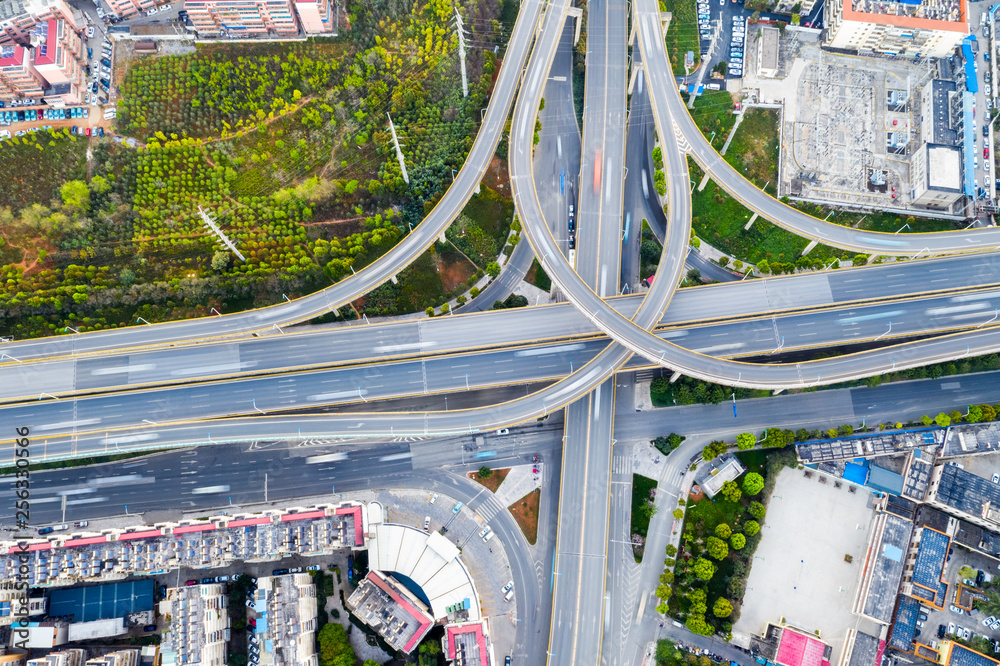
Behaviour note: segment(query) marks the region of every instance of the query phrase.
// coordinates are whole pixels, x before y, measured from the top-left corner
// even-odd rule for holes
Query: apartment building
[[[37,70],[32,62],[30,50],[20,45],[14,46],[6,45],[0,47],[0,101],[7,101],[17,98],[41,97],[43,91],[47,86],[47,82]]]
[[[0,44],[18,44],[24,46],[32,45],[32,36],[35,32],[37,25],[51,19],[60,19],[66,22],[72,31],[80,31],[86,27],[82,12],[72,8],[63,0],[0,0]]]
[[[29,597],[25,600],[25,591],[15,589],[15,580],[0,580],[0,626],[7,626],[12,624],[26,613],[30,617],[45,616],[47,608],[47,599],[43,597]],[[23,607],[27,602],[27,609]]]
[[[213,36],[223,36],[235,38],[250,36],[293,36],[299,34],[299,24],[296,18],[291,0],[199,0],[194,2],[186,0],[184,6],[196,32],[202,37]]]
[[[7,654],[5,655],[0,655],[0,666],[25,666],[26,662],[26,657],[21,654]]]
[[[27,666],[82,666],[86,661],[86,650],[79,648],[72,648],[50,653],[44,657],[34,659],[27,661]]]
[[[184,664],[199,664],[203,666],[225,666],[227,659],[226,645],[230,632],[230,622],[228,614],[228,597],[222,584],[207,584],[168,589],[166,598],[160,602],[160,613],[167,618],[168,626],[164,633],[161,648],[162,666],[170,666]]]
[[[156,4],[155,0],[107,0],[108,3],[112,10],[122,18],[131,18],[145,13]]]
[[[294,5],[302,30],[307,34],[320,34],[329,33],[333,30],[335,6],[331,5],[330,0],[294,0]]]
[[[89,659],[85,662],[86,666],[138,666],[140,661],[140,653],[139,649],[125,649],[112,652],[102,656]]]
[[[274,666],[282,664],[295,664],[299,666],[318,666],[318,656],[315,652],[318,608],[315,587],[309,574],[300,573],[259,578],[252,611],[248,610],[248,616],[256,619],[255,638],[261,666]],[[262,644],[270,649],[259,650]]]
[[[875,0],[829,0],[825,6],[826,46],[860,54],[917,57],[921,56],[939,58],[950,56],[969,32],[967,0],[922,0],[900,3]]]
[[[80,36],[70,28],[68,23],[61,19],[49,19],[45,24],[41,24],[44,30],[38,44],[32,49],[32,59],[35,70],[49,83],[43,93],[43,98],[49,105],[57,107],[82,103],[86,84],[86,51],[84,43]]]

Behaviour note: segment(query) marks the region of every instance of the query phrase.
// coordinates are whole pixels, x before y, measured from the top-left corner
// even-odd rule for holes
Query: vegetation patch
[[[536,257],[532,263],[526,275],[525,280],[529,283],[547,292],[551,290],[551,280],[539,263]]]
[[[630,532],[634,556],[637,562],[641,562],[642,558],[650,520],[657,512],[657,507],[654,505],[657,485],[657,481],[639,474],[633,474],[632,487],[631,518],[631,525]]]
[[[768,452],[757,450],[738,454],[747,471],[739,480],[726,482],[715,499],[703,498],[686,503],[680,549],[676,554],[675,570],[666,572],[656,593],[662,602],[658,609],[685,623],[692,632],[707,636],[719,632],[728,638],[738,617],[754,552],[760,540],[761,523],[765,517],[767,501],[778,473],[785,466],[797,466],[797,460],[793,447]]]
[[[447,228],[446,237],[481,269],[485,269],[489,263],[495,261],[509,234],[514,209],[512,200],[506,198],[489,188],[483,187],[480,194],[473,196],[454,223]]]
[[[727,162],[759,186],[766,187],[764,191],[774,195],[777,191],[777,175],[779,152],[779,137],[778,126],[780,115],[778,109],[762,108],[751,108],[745,112],[742,120],[733,137],[725,157]]]
[[[672,16],[666,35],[666,49],[671,62],[672,71],[676,75],[685,75],[684,58],[689,51],[694,53],[694,65],[698,66],[700,59],[700,50],[696,0],[660,0],[660,10],[670,12]]]
[[[56,130],[43,130],[0,142],[0,178],[4,184],[0,194],[0,207],[16,211],[37,202],[44,204],[58,198],[60,185],[65,181],[83,179],[86,174],[86,161],[87,141],[73,136],[67,128]],[[0,232],[6,236],[8,220],[3,220]],[[37,256],[36,248],[28,246],[25,250],[32,256]]]
[[[485,465],[475,472],[470,472],[466,475],[471,479],[490,490],[491,492],[496,493],[498,488],[509,473],[511,468],[504,468],[494,470]]]
[[[655,274],[659,264],[662,253],[662,245],[652,231],[646,219],[643,219],[641,229],[640,260],[640,279],[644,280]]]
[[[535,490],[523,497],[508,508],[525,536],[529,544],[535,545],[537,537],[540,495],[539,488]]]

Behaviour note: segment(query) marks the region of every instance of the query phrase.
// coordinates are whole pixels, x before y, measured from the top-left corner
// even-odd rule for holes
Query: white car
[[[992,628],[993,624],[996,619],[996,617],[994,616],[990,616],[982,620],[982,624],[987,627]]]
[[[994,473],[992,477],[992,482],[1000,484],[1000,474],[996,473]]]
[[[954,605],[950,605],[949,608],[951,611],[960,615],[964,615],[964,610]]]
[[[153,7],[148,10],[147,15],[149,16],[153,15],[157,13],[157,8],[155,7]]]
[[[88,38],[93,38],[95,33],[95,29],[94,26],[89,26],[87,32]]]
[[[161,11],[166,12],[164,11],[169,11],[171,8],[171,4],[164,4],[158,9]]]

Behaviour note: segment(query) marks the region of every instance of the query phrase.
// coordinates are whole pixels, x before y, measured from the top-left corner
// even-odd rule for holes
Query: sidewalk
[[[495,493],[496,500],[505,508],[513,504],[518,500],[535,490],[541,488],[542,463],[538,463],[539,474],[532,474],[532,465],[519,465],[512,468]]]

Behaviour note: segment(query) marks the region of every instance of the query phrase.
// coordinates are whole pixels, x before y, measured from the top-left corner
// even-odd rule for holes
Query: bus
[[[594,164],[594,171],[593,190],[595,194],[599,192],[601,177],[602,158],[602,154],[599,150],[595,155]]]
[[[625,222],[622,235],[622,240],[623,244],[627,242],[629,234],[630,224],[630,212],[627,212],[625,218]]]

